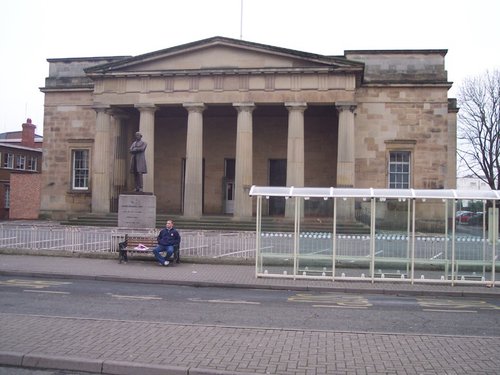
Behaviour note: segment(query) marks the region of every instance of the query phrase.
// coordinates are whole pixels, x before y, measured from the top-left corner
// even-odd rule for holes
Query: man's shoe
[[[166,260],[163,265],[166,266],[170,265],[169,264],[169,261]]]

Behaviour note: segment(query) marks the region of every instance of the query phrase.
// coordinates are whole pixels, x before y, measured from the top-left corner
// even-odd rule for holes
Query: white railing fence
[[[9,249],[45,250],[62,250],[72,252],[117,252],[119,242],[123,241],[125,234],[134,235],[140,235],[157,236],[159,230],[129,230],[121,228],[107,228],[37,225],[23,225],[6,223],[0,225],[0,248]],[[192,256],[216,258],[230,257],[245,258],[255,258],[255,234],[251,232],[190,231],[179,230],[182,238],[181,249],[183,256]]]

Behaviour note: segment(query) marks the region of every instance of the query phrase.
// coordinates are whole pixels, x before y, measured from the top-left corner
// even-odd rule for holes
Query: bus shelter
[[[252,186],[249,195],[256,197],[256,277],[338,280],[362,280],[373,282],[393,281],[412,283],[480,284],[491,286],[498,285],[499,211],[500,191],[477,191],[442,189],[438,190],[410,189],[369,189],[346,188]],[[283,216],[268,218],[269,206],[282,208]],[[465,211],[466,207],[474,207],[474,211]]]

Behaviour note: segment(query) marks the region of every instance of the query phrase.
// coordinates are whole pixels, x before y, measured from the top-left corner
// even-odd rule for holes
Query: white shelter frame
[[[249,195],[257,198],[256,207],[256,277],[268,277],[302,279],[345,280],[388,281],[382,272],[376,273],[375,264],[383,261],[406,262],[406,274],[398,278],[390,278],[391,281],[444,283],[453,285],[460,284],[482,284],[490,286],[498,285],[495,275],[500,268],[499,260],[498,211],[500,192],[495,190],[485,191],[442,189],[396,189],[313,187],[292,187],[258,186],[253,185],[250,190]],[[360,199],[370,206],[369,236],[362,239],[369,239],[369,256],[365,255],[365,261],[369,258],[368,278],[365,274],[348,277],[335,273],[340,260],[346,259],[338,253],[340,235],[337,235],[337,204],[340,200],[345,201],[350,199]],[[444,232],[439,240],[444,242],[444,254],[439,256],[443,259],[430,258],[429,265],[441,264],[444,274],[435,278],[416,277],[416,265],[427,261],[415,256],[416,242],[421,239],[416,231],[416,203],[426,201],[439,203],[444,209]],[[407,203],[407,234],[403,234],[406,245],[406,254],[400,258],[386,258],[376,257],[376,202],[384,202],[389,199]],[[331,243],[331,256],[329,251],[327,256],[311,253],[305,254],[301,252],[300,238],[305,237],[301,231],[304,202],[313,198],[333,201],[331,232],[326,235]],[[483,201],[483,213],[490,206],[489,220],[493,229],[487,235],[486,214],[483,215],[482,236],[476,246],[482,246],[482,258],[466,260],[457,258],[456,248],[461,239],[457,236],[456,203],[461,200]],[[293,246],[293,250],[289,249],[285,255],[267,253],[261,240],[269,235],[263,228],[263,201],[272,197],[281,197],[294,202],[293,233],[291,227],[288,234],[279,234],[290,239],[289,246]],[[299,265],[307,259],[310,261],[319,260],[330,262],[327,272],[310,272],[307,266],[302,270]],[[459,274],[459,265],[463,267],[482,267],[482,277],[472,278]],[[268,259],[273,255],[275,263],[267,263],[262,259]],[[290,272],[282,270],[286,260]],[[361,258],[352,257],[353,263]]]

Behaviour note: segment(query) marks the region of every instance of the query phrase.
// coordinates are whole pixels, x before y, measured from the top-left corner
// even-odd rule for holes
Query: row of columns
[[[234,103],[237,115],[234,218],[252,218],[252,198],[247,194],[253,182],[253,120],[252,113],[255,108],[255,103]],[[202,216],[203,140],[203,112],[206,107],[203,103],[186,103],[182,105],[188,111],[184,205],[184,216],[197,218]],[[110,177],[113,173],[111,142],[114,132],[111,125],[111,113],[107,106],[94,106],[97,113],[95,139],[93,155],[92,184],[92,212],[99,213],[109,212],[112,187]],[[287,171],[286,186],[304,187],[304,113],[308,104],[300,102],[285,103],[288,113]],[[339,114],[337,177],[337,186],[348,187],[354,186],[354,111],[356,107],[354,103],[336,103]],[[148,172],[144,177],[144,191],[154,192],[154,114],[157,108],[155,105],[141,105],[135,106],[140,112],[139,129],[148,145],[145,153]],[[287,201],[286,214],[293,214],[293,207]]]

